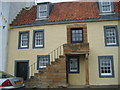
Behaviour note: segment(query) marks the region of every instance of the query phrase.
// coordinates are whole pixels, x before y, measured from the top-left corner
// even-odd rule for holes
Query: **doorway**
[[[29,66],[28,68],[29,64],[29,61],[28,60],[22,61],[24,60],[20,61],[15,61],[15,76],[17,77],[21,77],[25,80],[27,80],[29,72]]]
[[[85,55],[81,54],[79,55],[67,55],[67,83],[70,85],[85,85]]]

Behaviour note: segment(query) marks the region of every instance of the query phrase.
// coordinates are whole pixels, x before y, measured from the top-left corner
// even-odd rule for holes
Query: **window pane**
[[[47,11],[47,5],[40,5],[39,8],[40,11]]]
[[[46,17],[47,16],[47,12],[45,10],[44,12],[40,12],[40,17]]]

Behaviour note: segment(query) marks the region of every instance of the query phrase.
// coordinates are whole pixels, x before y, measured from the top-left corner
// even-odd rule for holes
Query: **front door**
[[[16,77],[22,77],[25,81],[28,77],[28,61],[16,61]]]

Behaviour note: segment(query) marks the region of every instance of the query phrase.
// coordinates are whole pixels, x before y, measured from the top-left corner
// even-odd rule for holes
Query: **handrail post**
[[[53,62],[54,55],[52,51],[52,60]]]
[[[58,57],[58,47],[57,49],[57,59]]]
[[[32,74],[31,75],[32,71],[31,66],[30,64],[30,78]]]
[[[35,69],[35,62],[34,64],[34,71],[33,75],[34,77]]]
[[[55,53],[56,54],[54,49],[54,60],[56,57]]]
[[[31,66],[31,77],[32,75],[32,64]]]
[[[60,56],[61,54],[61,45],[60,47]]]
[[[32,75],[33,77],[34,71],[34,65],[33,63],[32,68],[33,70]]]
[[[64,51],[63,46],[62,44],[62,50],[64,56]]]

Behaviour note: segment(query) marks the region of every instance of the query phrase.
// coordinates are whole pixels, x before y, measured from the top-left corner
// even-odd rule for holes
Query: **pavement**
[[[110,89],[115,88],[119,90],[120,90],[120,85],[69,85],[68,88],[112,88]]]

